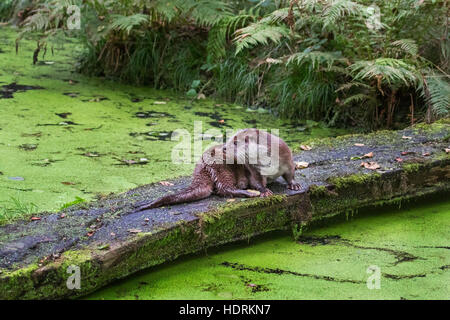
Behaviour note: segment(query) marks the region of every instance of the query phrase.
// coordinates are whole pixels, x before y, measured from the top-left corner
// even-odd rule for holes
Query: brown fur
[[[222,196],[243,197],[255,197],[259,195],[246,190],[251,184],[250,173],[244,165],[232,164],[225,164],[221,155],[223,149],[223,145],[218,145],[212,147],[205,151],[195,168],[191,185],[185,189],[175,193],[160,198],[150,203],[138,207],[137,211],[160,207],[161,206],[194,201],[206,198],[214,193]]]
[[[293,190],[298,190],[301,188],[300,184],[296,183],[294,179],[295,173],[295,166],[291,150],[285,142],[280,138],[265,131],[253,128],[241,130],[229,139],[224,146],[224,151],[235,156],[233,158],[235,164],[244,164],[249,172],[249,180],[255,180],[251,184],[256,185],[262,196],[272,195],[270,190],[266,188],[268,182],[274,181],[281,175],[287,183],[287,188]],[[278,144],[278,164],[272,167],[262,162],[263,155],[276,156],[272,148],[272,143]],[[251,162],[251,156],[257,156],[256,162]]]

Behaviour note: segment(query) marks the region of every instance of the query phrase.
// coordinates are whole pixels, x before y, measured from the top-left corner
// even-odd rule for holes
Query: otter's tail
[[[190,202],[206,198],[211,195],[213,190],[211,186],[206,185],[198,186],[192,186],[191,186],[178,192],[159,198],[152,202],[148,204],[141,206],[137,207],[137,211],[141,211],[166,205],[177,204],[179,203]]]

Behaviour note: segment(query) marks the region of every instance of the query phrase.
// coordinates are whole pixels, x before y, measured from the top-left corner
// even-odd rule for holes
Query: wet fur
[[[285,142],[280,138],[265,131],[252,128],[241,130],[228,140],[224,147],[225,152],[233,154],[235,163],[240,164],[244,164],[249,172],[249,178],[255,180],[251,183],[258,186],[257,189],[261,192],[263,196],[273,194],[270,190],[266,188],[268,182],[273,181],[279,177],[282,176],[287,183],[287,188],[293,190],[298,190],[301,188],[300,184],[296,183],[294,179],[295,175],[295,166],[291,150]],[[268,170],[269,166],[260,162],[260,156],[265,155],[272,156],[272,143],[278,143],[279,161],[277,167],[273,168],[273,172]],[[252,164],[249,160],[251,155],[255,156],[255,152],[258,155],[257,162]]]
[[[244,165],[232,164],[225,164],[221,155],[217,151],[221,153],[223,149],[223,145],[218,145],[210,148],[204,153],[194,169],[193,178],[191,185],[184,189],[175,193],[160,198],[150,203],[139,206],[137,211],[155,208],[162,206],[195,201],[209,197],[212,193],[226,197],[255,197],[259,195],[246,190],[255,180],[251,175]]]

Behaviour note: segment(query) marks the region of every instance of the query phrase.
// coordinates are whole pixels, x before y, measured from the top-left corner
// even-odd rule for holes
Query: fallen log
[[[287,190],[282,182],[273,184],[274,196],[268,198],[236,199],[232,201],[214,196],[198,202],[137,212],[133,211],[133,204],[184,188],[190,182],[190,178],[184,177],[172,181],[174,187],[158,184],[151,184],[87,204],[80,204],[58,213],[42,213],[39,220],[16,222],[0,227],[0,299],[51,299],[83,296],[117,279],[125,277],[137,271],[175,259],[180,256],[276,230],[291,229],[298,235],[309,224],[328,219],[340,214],[354,214],[359,208],[393,203],[437,193],[450,193],[450,157],[448,153],[450,132],[450,124],[444,120],[431,125],[420,125],[400,131],[384,131],[363,135],[354,135],[311,141],[304,151],[296,150],[294,160],[308,163],[296,172],[296,180],[302,184],[302,189],[296,192]]]

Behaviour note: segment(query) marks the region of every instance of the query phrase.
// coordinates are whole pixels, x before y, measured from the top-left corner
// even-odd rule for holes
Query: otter
[[[244,189],[249,187],[258,188],[255,184],[257,180],[251,175],[244,165],[232,164],[227,164],[223,161],[226,155],[223,151],[223,145],[215,145],[206,150],[196,165],[194,170],[192,182],[190,186],[178,192],[157,199],[145,205],[137,206],[137,211],[160,207],[161,206],[195,201],[206,198],[214,193],[221,196],[244,197],[259,197],[258,193],[252,192]]]
[[[266,188],[267,184],[282,176],[287,183],[287,188],[293,190],[300,190],[301,185],[294,181],[295,171],[295,166],[291,150],[285,142],[280,138],[265,131],[253,128],[245,129],[239,131],[227,141],[224,145],[223,151],[227,153],[227,163],[232,163],[243,164],[248,171],[254,185],[256,185],[256,189],[261,192],[261,196],[268,196],[273,194],[271,190]]]

